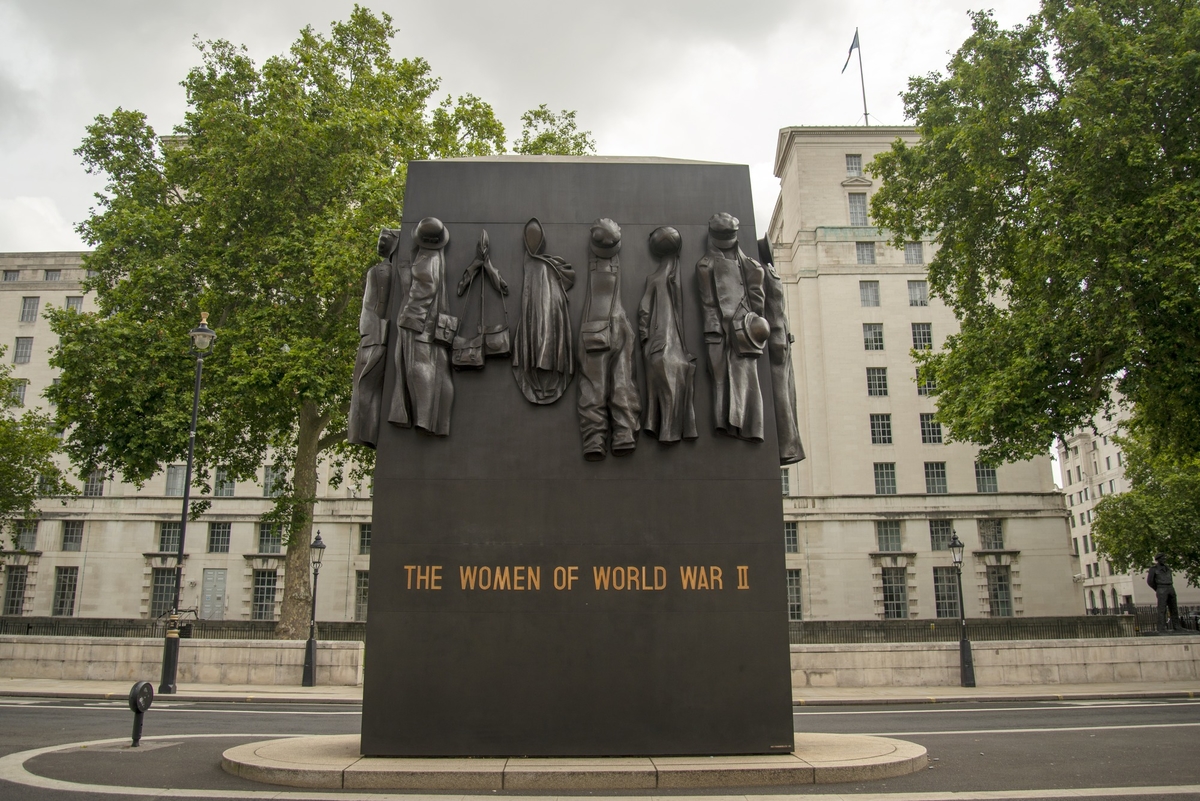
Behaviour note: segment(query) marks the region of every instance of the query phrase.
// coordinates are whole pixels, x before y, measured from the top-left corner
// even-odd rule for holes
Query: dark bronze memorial
[[[746,253],[758,254],[747,166],[652,159],[499,157],[411,163],[399,239],[367,280],[355,403],[356,440],[376,447],[372,560],[361,747],[367,756],[596,756],[778,754],[794,750],[779,465],[802,458],[793,395],[771,383],[792,373],[781,360],[790,344],[777,274]],[[512,369],[482,369],[482,356],[508,354]],[[446,280],[463,275],[458,297],[446,291]]]

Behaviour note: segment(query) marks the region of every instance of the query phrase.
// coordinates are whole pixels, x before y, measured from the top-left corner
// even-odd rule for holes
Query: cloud
[[[0,251],[11,252],[56,251],[75,251],[85,249],[85,245],[67,221],[62,216],[54,199],[49,197],[17,197],[13,198],[0,198]]]

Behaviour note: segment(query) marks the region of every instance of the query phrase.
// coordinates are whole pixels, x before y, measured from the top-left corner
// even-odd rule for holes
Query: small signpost
[[[140,681],[133,685],[128,698],[130,708],[134,714],[134,720],[132,734],[132,747],[139,747],[143,725],[143,718],[145,711],[151,707],[154,696],[153,686],[150,682]]]

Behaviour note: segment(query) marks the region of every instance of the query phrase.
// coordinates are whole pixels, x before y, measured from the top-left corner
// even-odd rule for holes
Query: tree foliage
[[[590,131],[579,131],[576,121],[576,112],[565,110],[559,113],[552,112],[545,103],[522,114],[522,138],[513,146],[516,153],[526,155],[585,155],[595,153],[595,144]]]
[[[1097,515],[1092,528],[1094,542],[1099,553],[1109,560],[1116,571],[1147,570],[1151,565],[1157,552],[1168,554],[1168,565],[1175,570],[1182,570],[1192,586],[1200,586],[1200,455],[1159,450],[1147,443],[1140,435],[1140,421],[1135,419],[1130,434],[1119,439],[1124,454],[1125,474],[1133,485],[1128,492],[1104,497],[1096,506]]]
[[[289,478],[270,518],[284,524],[287,580],[279,629],[282,636],[300,636],[308,621],[308,548],[320,460],[371,462],[370,452],[344,443],[364,276],[374,261],[378,230],[399,224],[408,160],[503,152],[505,131],[488,104],[472,95],[435,103],[439,82],[424,59],[392,58],[392,19],[356,6],[348,21],[334,23],[328,37],[305,28],[288,52],[257,66],[243,49],[221,40],[198,45],[202,61],[184,79],[188,110],[174,137],[159,138],[142,113],[121,109],[97,118],[78,151],[88,171],[106,176],[107,184],[79,232],[95,250],[84,258],[99,309],[94,313],[54,312],[51,325],[62,340],[50,362],[62,370],[62,381],[52,392],[61,425],[70,426],[65,450],[85,473],[96,467],[138,484],[186,454],[193,374],[186,333],[206,310],[219,339],[205,366],[196,454],[198,483],[206,490],[212,467],[225,466],[237,480],[252,480],[268,457]]]
[[[872,201],[873,218],[891,231],[895,243],[933,236],[940,247],[929,265],[930,288],[953,308],[962,326],[941,351],[921,358],[923,378],[936,378],[939,416],[955,438],[979,444],[983,458],[1010,460],[1044,455],[1048,444],[1109,409],[1114,388],[1138,409],[1141,439],[1149,449],[1200,454],[1200,10],[1197,0],[1045,0],[1040,13],[1010,30],[1002,30],[988,13],[973,14],[974,31],[953,57],[945,73],[911,79],[903,102],[921,137],[915,146],[898,141],[870,166],[884,184]]]
[[[16,546],[16,521],[37,518],[39,500],[49,496],[69,495],[76,493],[54,459],[61,446],[51,416],[36,408],[28,408],[22,413],[17,412],[22,406],[16,394],[16,381],[11,378],[11,366],[0,362],[0,454],[4,454],[0,461],[0,532],[11,546]],[[0,358],[4,356],[5,348],[0,346]],[[0,540],[1,548],[5,540]]]

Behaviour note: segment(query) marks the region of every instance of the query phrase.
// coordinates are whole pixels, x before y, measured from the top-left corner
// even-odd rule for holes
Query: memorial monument
[[[381,238],[382,267],[373,268],[367,283],[351,437],[377,448],[373,509],[373,543],[361,749],[368,756],[579,756],[788,754],[793,741],[779,465],[803,459],[792,386],[788,327],[778,277],[755,236],[747,166],[649,159],[495,157],[410,163],[402,226]],[[446,290],[447,275],[464,275],[455,299]]]

